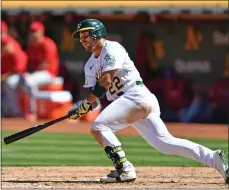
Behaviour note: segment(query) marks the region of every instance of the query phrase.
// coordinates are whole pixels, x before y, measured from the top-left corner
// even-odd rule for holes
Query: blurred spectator
[[[61,65],[60,63],[60,67],[59,71],[60,69],[59,76],[60,76],[64,78],[64,90],[69,91],[71,92],[73,99],[73,103],[77,102],[78,100],[79,102],[80,96],[80,86],[76,80],[72,79],[71,75],[69,73],[66,68],[65,64],[63,62]]]
[[[208,89],[203,85],[199,84],[195,84],[193,87],[194,95],[193,99],[188,107],[180,109],[179,116],[181,122],[185,122],[204,123],[212,123],[213,121],[213,108],[212,106],[210,97],[208,93]]]
[[[155,53],[154,43],[156,42],[156,38],[152,32],[148,31],[142,31],[139,37],[137,45],[137,51],[136,64],[135,64],[143,79],[144,83],[150,91],[156,95],[160,104],[163,100],[162,99],[163,90],[162,92],[163,80],[163,68],[159,65],[159,61]]]
[[[216,123],[227,123],[228,125],[228,121],[229,99],[229,80],[227,75],[226,74],[223,78],[216,82],[212,89],[212,98],[214,110],[214,119]]]
[[[183,78],[178,75],[173,69],[169,68],[165,70],[165,78],[164,78],[162,87],[163,89],[163,102],[161,102],[162,118],[167,121],[175,122],[178,121],[178,112],[182,107],[186,107],[190,101],[191,95],[188,82]]]
[[[161,78],[163,75],[161,68],[159,66],[158,61],[155,55],[155,50],[154,52],[153,44],[155,41],[155,37],[153,33],[149,31],[144,31],[140,34],[137,45],[137,49],[136,66],[142,77],[144,81],[147,81],[156,78]]]
[[[8,33],[8,28],[7,24],[3,21],[2,20],[1,46],[2,44],[1,55],[1,60],[2,64],[1,71],[2,76],[1,77],[2,93],[1,91],[2,101],[2,115],[5,116],[20,116],[21,110],[20,112],[20,108],[18,104],[17,89],[17,84],[21,75],[23,74],[26,68],[27,64],[28,58],[26,54],[21,48],[20,44],[11,36]]]
[[[15,15],[9,15],[6,17],[6,21],[8,26],[8,32],[21,46],[23,50],[23,39],[22,39],[17,27],[18,25],[17,16]]]
[[[28,46],[27,52],[29,60],[28,59],[27,73],[25,73],[19,83],[25,87],[26,91],[30,96],[30,112],[26,114],[26,118],[32,120],[36,119],[35,111],[36,109],[34,96],[38,90],[39,86],[47,84],[51,82],[53,78],[57,76],[59,71],[59,63],[58,52],[57,47],[53,40],[49,38],[44,35],[45,30],[44,25],[40,22],[34,21],[30,26],[30,42]]]
[[[5,42],[9,41],[14,44],[12,45],[14,46],[18,46],[16,47],[21,49],[21,47],[20,43],[17,42],[19,41],[17,41],[10,35],[8,30],[8,26],[5,21],[1,21],[1,29],[2,27],[1,33],[2,43],[3,41]],[[6,42],[5,44],[7,44]]]

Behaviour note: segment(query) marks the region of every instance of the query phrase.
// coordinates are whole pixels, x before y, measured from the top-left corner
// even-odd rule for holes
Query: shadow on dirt
[[[78,184],[76,183],[83,184],[100,184],[104,182],[96,181],[85,181],[69,180],[62,181],[58,180],[59,181],[55,180],[57,181],[52,180],[48,181],[49,180],[4,180],[1,182],[16,183],[50,183],[48,182],[55,183],[74,183]]]
[[[49,180],[51,181],[45,180],[4,180],[1,182],[15,183],[19,183],[17,184],[24,183],[29,183],[33,184],[38,183],[64,183],[68,184],[66,183],[84,184],[103,184],[103,182],[97,181],[87,181],[67,180],[63,181],[57,180]],[[181,182],[171,181],[158,181],[155,183],[164,184],[170,184],[179,183]],[[220,183],[211,182],[209,183],[208,181],[208,184],[218,184]],[[197,182],[200,184],[206,184],[205,182],[201,183]],[[130,183],[132,183],[131,181]]]

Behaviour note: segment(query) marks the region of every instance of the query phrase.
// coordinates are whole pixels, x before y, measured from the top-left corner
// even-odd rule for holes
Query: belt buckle
[[[116,94],[119,96],[120,96],[124,94],[124,92],[122,91]]]

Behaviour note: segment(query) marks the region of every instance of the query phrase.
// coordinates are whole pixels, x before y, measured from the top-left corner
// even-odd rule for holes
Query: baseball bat
[[[16,133],[4,138],[4,142],[5,144],[9,144],[23,138],[33,134],[52,125],[57,123],[68,118],[70,116],[66,115],[64,116],[63,116],[54,120],[52,120],[43,124],[40,124],[38,125],[24,130]]]

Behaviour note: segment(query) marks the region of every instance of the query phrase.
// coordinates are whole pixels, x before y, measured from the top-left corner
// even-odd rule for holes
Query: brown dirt
[[[172,188],[213,188],[226,189],[222,178],[216,170],[209,168],[181,167],[137,167],[137,173],[138,177],[136,181],[131,183],[111,184],[104,184],[99,182],[99,177],[105,174],[112,167],[3,167],[2,172],[2,188],[56,188],[112,188]]]
[[[93,167],[90,166],[86,167],[2,167],[2,188],[56,188],[117,188],[196,188],[204,188],[208,189],[210,188],[227,189],[220,174],[215,170],[211,168],[201,167],[198,168],[194,167],[137,167],[137,180],[132,183],[110,184],[103,184],[98,181],[100,176],[102,176],[114,168],[110,167]],[[228,125],[181,124],[169,123],[167,125],[171,134],[178,137],[193,137],[223,139],[228,139]],[[77,122],[63,121],[44,130],[50,132],[73,133],[89,134],[90,128],[90,124],[81,122]],[[45,122],[46,121],[40,121],[34,124],[29,123],[22,119],[2,119],[2,129],[13,130],[22,130],[30,127],[33,125]],[[132,135],[138,135],[136,131],[133,128],[129,127],[120,131],[119,134]]]

